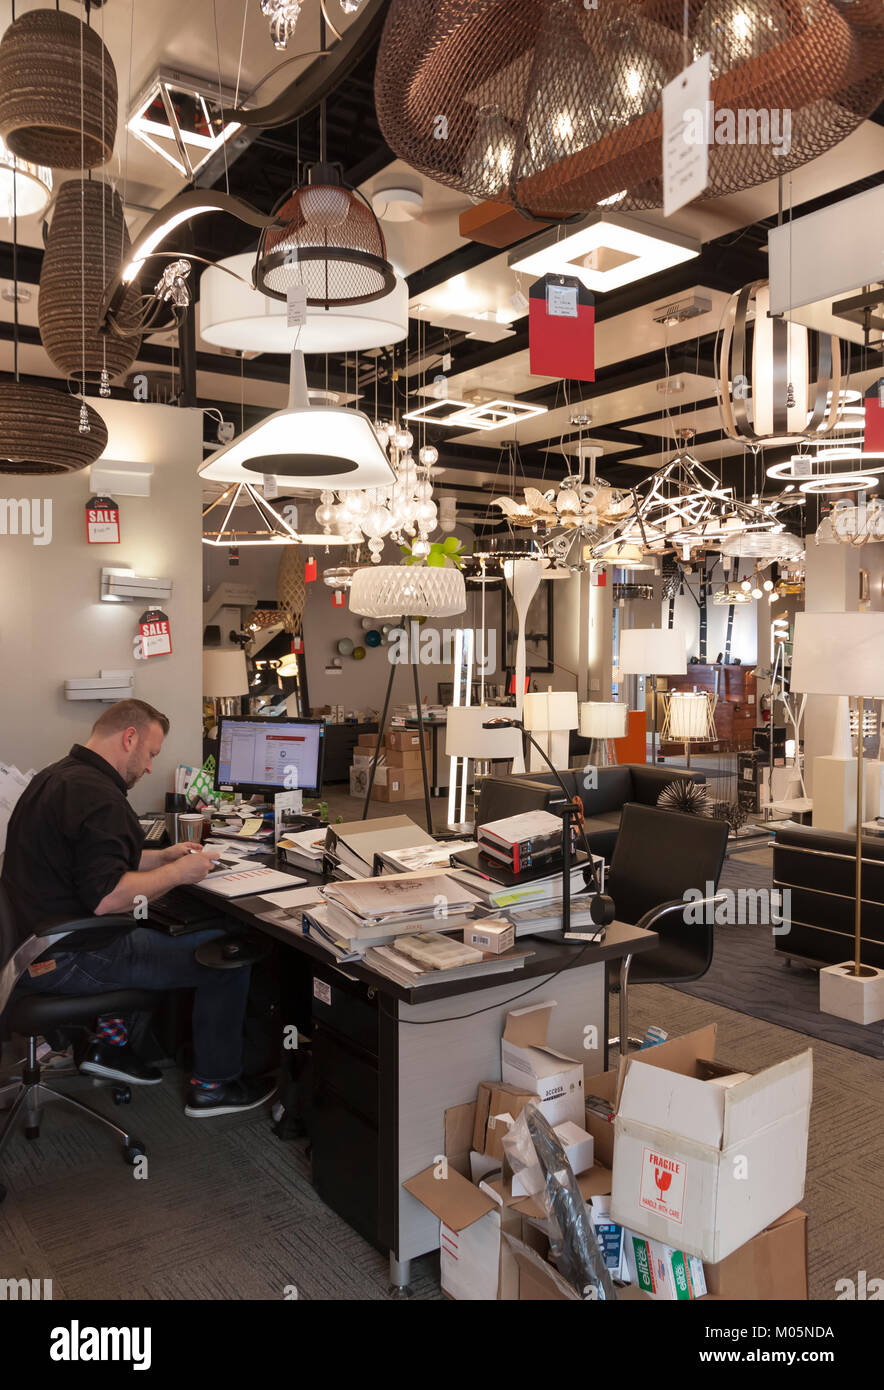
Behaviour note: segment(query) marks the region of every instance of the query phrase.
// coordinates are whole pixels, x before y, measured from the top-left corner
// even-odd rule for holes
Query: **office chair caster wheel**
[[[131,1087],[127,1086],[117,1086],[112,1089],[112,1098],[115,1105],[130,1104],[132,1097]]]
[[[146,1151],[144,1145],[139,1141],[133,1139],[130,1144],[123,1149],[123,1155],[125,1162],[131,1166],[135,1166],[139,1159],[146,1157]]]
[[[26,1126],[24,1131],[26,1139],[33,1141],[38,1139],[40,1135],[40,1130],[39,1126]]]

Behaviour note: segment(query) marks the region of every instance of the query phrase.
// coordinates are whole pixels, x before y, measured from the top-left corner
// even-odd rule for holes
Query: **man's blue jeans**
[[[195,988],[192,1022],[195,1078],[207,1082],[225,1082],[239,1078],[242,1069],[243,1027],[250,980],[250,967],[224,970],[200,965],[193,954],[200,945],[226,934],[221,926],[175,937],[140,926],[96,950],[63,951],[63,940],[58,949],[45,952],[46,958],[56,960],[56,969],[32,977],[26,972],[17,983],[14,995],[35,994],[81,995],[130,988],[162,991],[179,988]]]

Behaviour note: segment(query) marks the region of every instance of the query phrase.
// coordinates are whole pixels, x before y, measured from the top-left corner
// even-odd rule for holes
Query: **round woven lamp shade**
[[[367,567],[357,570],[350,587],[349,608],[351,612],[380,620],[407,617],[446,617],[462,613],[467,605],[464,578],[458,569],[451,568],[411,566],[393,566]]]
[[[283,621],[286,631],[293,634],[301,632],[303,614],[306,601],[306,584],[304,576],[304,557],[299,546],[290,545],[283,548],[277,573],[277,599],[279,606],[276,619]]]
[[[112,379],[125,374],[134,362],[141,343],[140,334],[122,338],[113,333],[101,334],[96,329],[104,290],[116,266],[128,257],[130,239],[125,224],[122,203],[116,191],[101,181],[72,179],[64,183],[58,193],[41,267],[38,318],[43,345],[54,365],[68,376],[87,381],[99,381],[104,366]],[[123,305],[117,322],[133,321],[141,295],[134,286]]]
[[[60,474],[78,471],[96,462],[107,446],[108,436],[105,422],[94,409],[88,407],[90,433],[79,434],[80,406],[78,399],[61,391],[21,382],[0,383],[0,476],[15,474]]]
[[[339,183],[317,182],[297,189],[276,209],[275,216],[286,225],[263,230],[259,243],[255,271],[255,286],[271,298],[285,300],[290,286],[305,286],[308,306],[341,306],[368,303],[389,293],[396,284],[395,272],[386,258],[386,244],[378,220],[363,196]],[[320,176],[330,180],[331,173]]]
[[[659,208],[662,201],[662,90],[683,68],[683,0],[593,0],[535,0],[531,5],[491,4],[486,0],[392,0],[379,50],[375,78],[376,109],[382,134],[395,155],[431,178],[480,199],[507,202],[539,218],[557,219],[588,212],[605,199],[617,209]],[[709,181],[701,197],[713,198],[750,187],[800,166],[845,139],[884,97],[884,42],[880,0],[833,3],[829,0],[695,0],[689,7],[689,62],[710,51],[713,106],[734,124],[739,113],[752,117],[752,129],[714,127],[709,148]],[[772,115],[789,118],[789,128],[758,125]]]
[[[106,163],[112,157],[117,121],[117,78],[110,54],[98,35],[75,16],[55,9],[36,9],[23,14],[7,28],[0,42],[0,136],[15,156],[56,169],[92,168]]]

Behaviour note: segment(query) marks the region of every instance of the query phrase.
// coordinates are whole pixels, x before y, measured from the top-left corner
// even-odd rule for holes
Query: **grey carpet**
[[[880,1025],[861,1026],[820,1012],[818,971],[794,960],[787,968],[784,955],[775,950],[769,926],[750,925],[716,925],[713,963],[701,980],[672,987],[681,991],[712,1002],[880,1060],[884,1058],[884,1034]],[[726,859],[719,884],[724,888],[771,888],[772,879],[769,850],[766,865],[747,861],[743,858]]]

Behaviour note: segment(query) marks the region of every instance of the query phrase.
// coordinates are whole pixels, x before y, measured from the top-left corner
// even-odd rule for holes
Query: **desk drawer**
[[[379,1107],[378,1096],[379,1078],[376,1064],[362,1052],[337,1036],[322,1024],[315,1027],[312,1049],[314,1072],[314,1110],[318,1115],[325,1112],[333,1095],[374,1127],[378,1124]]]
[[[324,963],[318,963],[313,967],[311,1011],[314,1021],[330,1029],[376,1059],[378,1055],[378,1012],[376,1000],[369,1000],[367,986],[357,981],[351,981]]]

